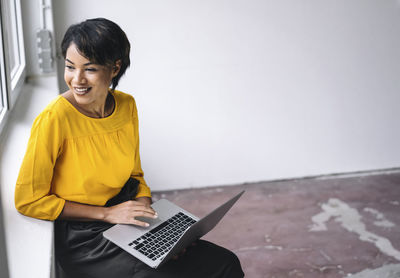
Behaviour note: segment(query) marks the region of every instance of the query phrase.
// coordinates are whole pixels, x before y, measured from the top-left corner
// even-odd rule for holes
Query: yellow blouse
[[[67,100],[61,96],[57,96],[34,121],[26,153],[19,174],[15,191],[15,204],[18,211],[25,215],[41,219],[52,220],[56,219],[62,211],[65,200],[92,205],[103,206],[112,197],[117,195],[129,177],[133,177],[140,182],[137,197],[151,197],[150,190],[143,177],[139,153],[138,119],[136,105],[133,97],[116,90],[113,94],[115,101],[115,108],[113,113],[105,118],[94,118],[88,117],[81,113]]]

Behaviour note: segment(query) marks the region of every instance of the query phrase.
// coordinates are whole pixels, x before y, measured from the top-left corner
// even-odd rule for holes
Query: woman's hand
[[[114,224],[131,224],[140,226],[148,228],[149,224],[140,220],[136,219],[136,217],[145,217],[154,219],[158,217],[157,213],[149,206],[151,205],[141,201],[137,201],[131,200],[133,201],[129,201],[110,207],[106,208],[104,216],[104,221]]]
[[[157,218],[158,216],[156,212],[150,207],[151,199],[144,196],[137,201],[129,201],[113,206],[109,207],[95,206],[66,201],[63,210],[58,219],[87,221],[102,221],[114,224],[132,224],[140,226],[147,227],[149,224],[134,218],[139,217]]]

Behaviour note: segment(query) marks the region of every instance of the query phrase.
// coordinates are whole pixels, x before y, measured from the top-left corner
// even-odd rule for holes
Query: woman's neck
[[[78,103],[75,99],[73,95],[69,90],[61,95],[68,100],[78,111],[85,115],[89,117],[96,118],[104,118],[109,116],[113,113],[115,106],[115,101],[113,95],[110,93],[107,94],[105,101],[99,102],[101,103],[97,106],[93,105],[83,105]]]

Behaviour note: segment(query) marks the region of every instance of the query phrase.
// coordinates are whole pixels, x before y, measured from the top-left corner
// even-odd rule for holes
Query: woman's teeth
[[[87,93],[90,89],[91,88],[75,88],[75,91],[79,94],[83,94]]]

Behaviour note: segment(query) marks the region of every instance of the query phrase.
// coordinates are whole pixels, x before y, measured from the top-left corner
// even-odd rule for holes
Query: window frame
[[[0,123],[2,123],[8,110],[9,110],[9,104],[7,90],[7,85],[5,61],[5,53],[3,47],[3,38],[2,23],[0,20],[0,91],[1,97],[0,95],[1,100],[0,115]]]
[[[8,38],[8,40],[14,40],[17,44],[13,50],[8,49],[9,52],[17,53],[18,59],[18,65],[13,69],[9,69],[11,82],[11,91],[13,91],[17,88],[22,76],[24,73],[26,64],[24,47],[24,43],[22,23],[21,4],[21,0],[7,0],[13,3],[10,9],[15,13],[11,20],[15,23],[10,27],[15,27],[16,29],[12,31],[13,35],[16,35],[16,37]]]
[[[1,11],[0,22],[0,98],[2,101],[2,105],[0,113],[0,133],[2,133],[7,121],[8,115],[14,106],[21,91],[25,80],[26,72],[26,61],[24,43],[22,23],[21,0],[0,0],[0,13]],[[11,59],[10,55],[15,55],[15,59],[16,63],[13,69],[11,67]],[[10,40],[13,40],[13,44],[14,48],[10,50]],[[2,16],[6,14],[8,16]]]

